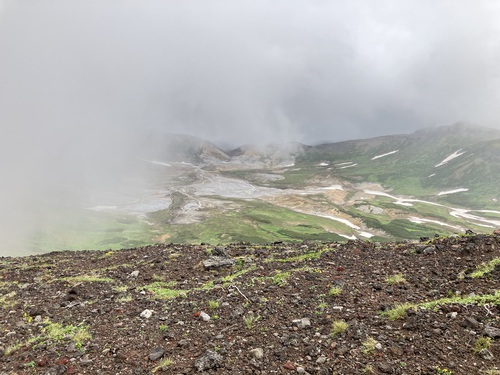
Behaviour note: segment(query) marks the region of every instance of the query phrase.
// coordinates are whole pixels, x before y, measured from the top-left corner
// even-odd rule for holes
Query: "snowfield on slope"
[[[371,160],[375,160],[389,155],[397,153],[400,150],[396,150],[383,154],[375,156],[372,158],[371,159]]]
[[[470,190],[467,188],[460,188],[456,189],[447,191],[442,191],[437,194],[439,196],[445,195],[452,194],[460,192],[464,192]]]
[[[454,152],[454,153],[450,155],[442,161],[436,165],[435,166],[435,167],[439,167],[458,157],[459,156],[464,154],[466,152],[459,152],[463,149],[460,149]]]

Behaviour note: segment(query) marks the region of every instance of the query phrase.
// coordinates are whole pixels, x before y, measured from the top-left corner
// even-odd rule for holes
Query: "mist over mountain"
[[[464,122],[499,129],[498,104],[500,97],[500,56],[499,3],[490,0],[449,2],[385,0],[377,3],[362,0],[349,2],[244,0],[236,3],[228,0],[168,2],[160,1],[108,1],[0,0],[0,170],[2,177],[0,200],[0,238],[6,240],[19,231],[23,237],[51,220],[55,209],[75,211],[77,206],[93,207],[110,200],[111,206],[143,196],[145,190],[175,183],[175,173],[169,170],[159,179],[155,159],[182,160],[198,142],[186,147],[184,142],[168,141],[166,134],[184,134],[210,142],[193,161],[197,163],[206,156],[235,165],[290,168],[292,152],[270,148],[265,156],[247,149],[236,158],[229,151],[247,144],[265,145],[298,142],[310,145],[395,134],[408,134],[425,127]],[[492,177],[485,165],[496,160],[491,156],[482,167],[463,167]],[[462,169],[449,176],[458,185]],[[350,176],[355,179],[374,178],[367,175]],[[266,171],[259,179],[271,178]],[[190,171],[185,181],[198,172]],[[226,172],[234,167],[225,163]]]
[[[70,184],[62,184],[49,192],[40,191],[38,196],[25,195],[24,206],[12,206],[12,215],[4,216],[3,235],[4,254],[22,254],[57,249],[116,248],[132,247],[153,242],[220,243],[244,241],[259,243],[276,241],[321,240],[341,241],[348,239],[372,238],[382,241],[459,233],[469,229],[482,233],[500,225],[500,197],[498,193],[500,170],[500,131],[462,124],[425,129],[409,134],[401,134],[315,145],[307,145],[296,142],[246,145],[228,150],[200,138],[178,134],[155,134],[137,138],[137,143],[145,146],[132,148],[128,154],[120,155],[127,164],[109,171],[92,190],[75,180]]]

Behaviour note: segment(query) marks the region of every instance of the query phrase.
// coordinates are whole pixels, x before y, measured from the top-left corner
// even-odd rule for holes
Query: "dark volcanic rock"
[[[199,372],[211,369],[215,369],[223,366],[223,359],[222,355],[221,355],[216,352],[211,350],[207,350],[204,354],[195,361],[194,366]]]
[[[206,270],[215,269],[222,267],[228,267],[234,265],[234,261],[232,259],[225,257],[217,256],[213,256],[208,259],[203,261],[203,265]]]

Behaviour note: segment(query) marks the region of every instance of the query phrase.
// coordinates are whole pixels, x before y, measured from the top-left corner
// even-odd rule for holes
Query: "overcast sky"
[[[500,1],[490,1],[354,1],[284,0],[194,1],[58,0],[0,0],[0,123],[3,129],[21,128],[25,131],[63,132],[76,131],[114,133],[126,129],[157,128],[209,138],[214,141],[244,143],[284,137],[306,142],[330,141],[412,131],[423,126],[447,125],[459,121],[497,127],[500,98]]]
[[[3,175],[2,192],[30,196],[35,191],[49,190],[73,177],[96,179],[111,172],[135,144],[137,132],[164,131],[195,135],[219,143],[235,145],[256,142],[300,141],[310,143],[358,138],[397,133],[410,133],[418,128],[464,122],[499,128],[500,88],[500,2],[496,0],[335,1],[319,0],[164,0],[0,0],[0,165]],[[12,210],[17,200],[8,198]]]

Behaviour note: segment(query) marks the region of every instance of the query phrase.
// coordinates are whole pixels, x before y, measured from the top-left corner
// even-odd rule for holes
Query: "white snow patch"
[[[445,208],[450,210],[449,215],[453,217],[461,219],[465,219],[469,221],[473,221],[477,225],[481,225],[478,223],[482,223],[488,225],[494,225],[491,227],[500,227],[500,220],[494,220],[471,214],[468,212],[483,212],[496,213],[500,214],[500,211],[486,210],[478,210],[460,209],[433,202],[426,201],[417,199],[412,199],[400,197],[393,196],[384,192],[368,190],[363,190],[367,194],[385,196],[393,199],[396,201],[393,203],[407,206],[411,206],[411,202],[415,202],[432,205]]]
[[[354,235],[348,236],[349,235],[338,234],[338,235],[348,239],[351,240],[355,240],[357,239]]]
[[[320,166],[327,166],[330,164],[328,163],[323,162],[318,165]]]
[[[459,149],[439,163],[440,164],[435,165],[435,167],[438,167],[443,165],[454,159],[459,156],[465,153],[466,152],[459,152],[463,149]]]
[[[378,155],[370,159],[373,160],[384,157],[385,156],[387,156],[398,152],[400,150],[395,150],[384,154]]]
[[[359,232],[359,235],[364,237],[369,238],[373,237],[374,235],[368,232]]]
[[[332,185],[328,187],[323,187],[320,189],[325,190],[343,190],[343,187],[340,185]]]
[[[343,166],[338,169],[343,169],[357,166],[359,164],[355,163],[354,164]]]
[[[436,175],[434,172],[433,174],[429,175],[428,178],[432,177]]]
[[[474,215],[467,213],[471,210],[462,209],[458,209],[454,208],[452,212],[450,212],[450,215],[457,218],[462,218],[477,221],[484,223],[491,224],[497,227],[500,226],[500,221],[498,220],[485,219],[485,218],[475,215]]]
[[[330,219],[336,221],[340,222],[354,229],[360,229],[360,227],[350,222],[349,220],[332,216],[328,215],[316,215],[318,216]]]
[[[464,231],[464,228],[460,227],[461,226],[456,226],[441,222],[436,220],[426,219],[414,217],[409,217],[408,220],[414,223],[420,224],[425,223],[431,223],[438,224],[438,225],[450,227],[457,230]]]
[[[460,188],[456,189],[447,191],[442,191],[437,194],[438,196],[450,194],[461,192],[467,191],[470,189],[466,188]]]
[[[353,162],[345,162],[341,163],[335,164],[335,166],[341,166],[346,165],[353,164]]]

